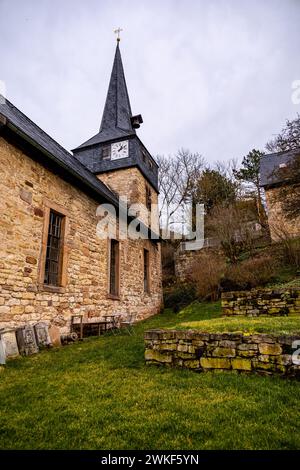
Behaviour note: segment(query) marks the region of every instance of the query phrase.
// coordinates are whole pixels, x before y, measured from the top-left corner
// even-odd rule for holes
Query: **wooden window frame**
[[[116,300],[120,300],[120,243],[118,239],[108,239],[108,272],[108,291],[107,296],[109,299]],[[111,293],[111,263],[112,243],[116,242],[118,247],[118,252],[117,250],[118,255],[117,257],[115,271],[116,269],[116,282],[117,292],[115,293]]]
[[[143,287],[144,293],[151,295],[151,290],[150,263],[150,250],[146,249],[148,248],[143,248]],[[147,273],[147,289],[145,286],[145,272]],[[147,260],[147,265],[145,262],[146,258]],[[145,266],[146,266],[146,270],[145,271]]]
[[[42,241],[38,272],[38,288],[45,291],[63,293],[67,284],[67,270],[69,250],[68,249],[67,239],[69,232],[69,212],[63,207],[49,200],[45,199],[43,204],[44,212],[44,219],[42,237]],[[59,285],[57,286],[45,284],[44,280],[45,276],[47,245],[49,228],[50,218],[50,211],[56,212],[63,217],[61,231],[61,245]]]

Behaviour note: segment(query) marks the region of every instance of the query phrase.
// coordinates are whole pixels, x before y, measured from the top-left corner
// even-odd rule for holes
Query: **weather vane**
[[[120,42],[120,32],[124,30],[120,28],[120,27],[116,29],[115,28],[114,33],[117,34],[117,42]]]

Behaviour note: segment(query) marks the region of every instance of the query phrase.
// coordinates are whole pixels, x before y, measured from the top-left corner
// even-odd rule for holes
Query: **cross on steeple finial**
[[[120,42],[120,32],[124,30],[120,28],[120,27],[116,29],[115,28],[114,33],[117,34],[117,42]]]

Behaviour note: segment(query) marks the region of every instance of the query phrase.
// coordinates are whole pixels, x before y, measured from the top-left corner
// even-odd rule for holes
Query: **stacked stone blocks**
[[[193,330],[150,330],[145,333],[145,357],[146,363],[192,369],[199,372],[211,370],[235,371],[248,373],[253,372],[264,374],[279,374],[286,377],[295,377],[300,378],[300,361],[294,361],[297,356],[297,350],[300,346],[300,336],[264,334],[257,334],[249,335],[241,333],[210,333]]]
[[[221,298],[222,312],[224,316],[240,315],[247,316],[291,316],[300,315],[300,288],[291,288],[289,289],[254,289],[250,291],[240,291],[223,293]]]

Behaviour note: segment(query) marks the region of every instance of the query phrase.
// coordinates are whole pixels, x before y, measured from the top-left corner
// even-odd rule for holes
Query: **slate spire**
[[[123,67],[118,40],[115,55],[106,100],[100,128],[98,133],[75,149],[73,151],[112,140],[122,138],[126,138],[127,136],[136,134],[135,129],[133,126],[135,121],[132,122],[132,114]],[[139,116],[135,116],[134,118],[139,118]],[[137,124],[136,128],[140,126]]]
[[[100,128],[100,132],[104,131],[113,131],[114,129],[118,129],[132,133],[136,133],[132,126],[131,119],[132,113],[126,83],[119,45],[118,41],[116,49],[113,65],[110,81],[103,114]]]

